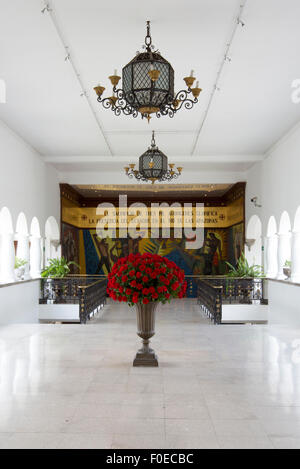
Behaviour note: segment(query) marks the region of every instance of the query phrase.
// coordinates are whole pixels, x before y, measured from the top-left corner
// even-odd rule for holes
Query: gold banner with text
[[[243,199],[239,199],[229,206],[215,207],[184,207],[180,206],[176,207],[140,207],[134,206],[122,208],[122,207],[62,207],[62,221],[82,229],[95,229],[97,226],[103,228],[113,228],[140,227],[145,229],[150,228],[184,228],[226,228],[244,221],[244,204]]]

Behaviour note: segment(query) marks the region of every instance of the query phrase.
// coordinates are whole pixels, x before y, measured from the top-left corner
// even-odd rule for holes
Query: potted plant
[[[254,265],[250,266],[246,258],[243,252],[238,260],[235,268],[231,263],[227,262],[226,263],[229,268],[227,275],[228,277],[235,278],[253,279],[251,288],[252,294],[252,298],[251,303],[255,304],[260,302],[261,294],[261,278],[265,277],[263,267],[260,265]],[[248,293],[248,296],[250,296],[249,287],[246,283],[245,288],[241,288],[241,291],[244,295]]]
[[[292,264],[291,261],[287,260],[286,261],[283,268],[283,273],[286,275],[286,279],[289,279],[291,276],[291,268]]]
[[[70,265],[75,265],[79,268],[78,264],[72,261],[68,261],[63,257],[59,258],[57,258],[49,259],[49,265],[45,267],[40,275],[44,278],[62,278],[68,275],[70,271]]]
[[[49,265],[42,271],[41,276],[42,278],[46,278],[47,285],[43,286],[46,290],[46,297],[48,298],[47,302],[53,303],[55,299],[55,292],[53,286],[53,278],[64,278],[69,274],[70,270],[70,265],[75,265],[80,268],[78,264],[72,261],[68,261],[63,257],[59,258],[49,259]]]
[[[15,257],[15,263],[14,268],[16,277],[18,281],[19,281],[23,280],[25,272],[25,266],[28,262],[24,259],[20,259],[22,258]]]
[[[243,252],[237,262],[237,266],[235,267],[227,261],[226,263],[229,268],[228,274],[226,274],[230,277],[249,278],[265,277],[264,276],[264,274],[263,267],[259,265],[254,265],[250,266],[246,258],[244,253]]]
[[[183,298],[185,294],[187,285],[184,279],[184,272],[173,262],[164,257],[154,254],[145,254],[131,254],[126,257],[120,258],[114,265],[111,272],[108,277],[108,282],[107,291],[109,295],[114,301],[125,302],[131,307],[135,306],[137,315],[137,334],[143,339],[143,346],[137,353],[132,366],[158,366],[158,362],[155,353],[149,346],[149,340],[155,333],[155,312],[159,302],[164,304],[171,301],[172,298]]]

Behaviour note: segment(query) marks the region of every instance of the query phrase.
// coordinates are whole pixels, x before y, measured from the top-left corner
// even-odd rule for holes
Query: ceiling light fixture
[[[113,87],[113,92],[112,96],[104,98],[102,96],[105,88],[99,84],[94,89],[97,95],[98,102],[102,104],[104,108],[110,109],[118,116],[122,114],[129,115],[136,117],[140,114],[142,118],[147,118],[149,123],[152,113],[158,117],[165,116],[173,117],[178,110],[182,108],[191,109],[198,101],[198,97],[201,91],[198,80],[196,86],[192,89],[195,79],[193,69],[189,76],[184,78],[187,88],[178,92],[174,92],[174,71],[170,63],[162,57],[160,53],[152,44],[152,39],[150,33],[150,21],[147,21],[147,33],[145,39],[144,52],[137,52],[136,56],[122,69],[122,88],[118,89],[117,86],[121,78],[117,73],[117,69],[109,78]]]
[[[152,135],[151,145],[146,152],[139,157],[139,169],[135,171],[135,164],[129,164],[129,166],[124,168],[127,176],[130,178],[134,177],[138,180],[145,182],[151,181],[153,185],[157,181],[161,182],[176,179],[180,176],[183,168],[178,166],[174,171],[175,164],[168,164],[168,159],[166,155],[157,148],[155,141],[155,135],[153,130]]]

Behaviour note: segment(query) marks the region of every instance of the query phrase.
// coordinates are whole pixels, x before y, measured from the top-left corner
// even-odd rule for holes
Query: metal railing
[[[90,319],[90,315],[96,310],[98,311],[99,307],[102,307],[106,302],[107,279],[102,279],[94,282],[85,286],[79,286],[79,309],[80,323],[86,323],[87,319]]]
[[[197,302],[200,306],[205,315],[210,319],[214,321],[215,324],[220,324],[222,320],[222,286],[214,286],[207,281],[198,279],[197,284]]]
[[[63,278],[41,278],[41,289],[39,303],[42,304],[79,304],[79,313],[80,323],[86,323],[92,313],[102,307],[106,302],[107,277],[101,276],[70,275]]]
[[[205,280],[212,285],[222,287],[222,300],[223,304],[260,304],[264,302],[264,278],[254,278],[222,277],[212,277]]]
[[[221,277],[199,277],[193,281],[197,283],[197,302],[205,314],[217,324],[222,323],[222,305],[229,304],[241,305],[242,304],[267,304],[268,301],[264,298],[264,278],[247,278]]]

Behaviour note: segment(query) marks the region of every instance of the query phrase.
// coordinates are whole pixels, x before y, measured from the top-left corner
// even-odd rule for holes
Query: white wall
[[[282,282],[268,281],[269,325],[282,324],[291,326],[300,327],[300,286]]]
[[[17,283],[13,285],[0,287],[0,325],[18,323],[38,323],[39,302],[40,284],[40,280],[34,280],[36,281],[23,282]]]
[[[298,206],[300,206],[300,122],[270,150],[263,161],[255,164],[246,174],[247,188],[246,211],[246,217],[248,222],[252,214],[257,214],[260,218],[262,222],[263,243],[267,232],[267,227],[268,221],[271,215],[275,217],[278,231],[281,216],[284,211],[288,212],[291,222],[293,228],[294,217]],[[282,282],[268,281],[269,314],[269,324],[288,324],[296,327],[300,327],[300,286]],[[255,208],[250,199],[255,196],[258,196],[258,202],[263,206],[260,208]]]
[[[0,178],[0,207],[7,206],[11,213],[13,218],[13,223],[15,228],[18,214],[22,211],[25,213],[29,225],[32,218],[36,216],[40,223],[42,234],[43,236],[45,223],[47,218],[52,215],[59,221],[60,215],[60,204],[58,174],[56,170],[50,165],[45,163],[37,152],[12,131],[4,122],[0,120],[0,161],[1,165]]]
[[[269,217],[274,214],[278,226],[282,212],[286,210],[289,214],[292,224],[297,207],[300,205],[300,122],[267,153],[265,159],[261,162],[255,164],[246,174],[247,188],[246,213],[247,221],[254,214],[260,216],[263,226],[263,233],[266,233],[266,229]],[[262,206],[262,208],[255,208],[250,201],[253,196],[258,196],[258,201]]]

